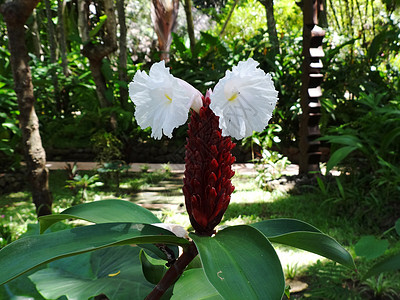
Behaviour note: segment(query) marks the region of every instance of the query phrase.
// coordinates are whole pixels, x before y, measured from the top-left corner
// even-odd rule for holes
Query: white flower
[[[162,61],[157,63],[153,64],[148,75],[143,71],[138,71],[135,75],[133,81],[129,85],[129,94],[136,107],[135,114],[136,121],[141,128],[152,127],[152,132],[151,136],[160,140],[163,134],[171,138],[173,129],[185,123],[188,118],[188,113],[191,107],[196,110],[201,101],[201,93],[189,84],[182,80],[174,77],[165,66],[165,62]]]
[[[222,130],[222,136],[231,136],[237,139],[241,139],[252,135],[252,131],[261,131],[267,126],[278,99],[277,97],[278,93],[275,89],[270,75],[256,67],[260,64],[251,58],[246,61],[241,62],[230,71],[226,72],[225,77],[220,80],[216,85],[213,92],[210,97],[211,100],[210,107],[219,118],[219,125]]]

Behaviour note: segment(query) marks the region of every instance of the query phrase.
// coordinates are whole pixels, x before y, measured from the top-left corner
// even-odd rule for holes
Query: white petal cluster
[[[260,64],[251,58],[246,61],[241,62],[230,71],[227,71],[225,77],[220,80],[216,85],[211,96],[211,102],[210,107],[219,118],[219,123],[223,136],[231,136],[237,139],[241,139],[252,135],[253,131],[261,131],[267,126],[278,99],[277,97],[278,93],[275,89],[270,75],[256,67]]]
[[[241,62],[230,71],[228,70],[225,75],[216,85],[212,93],[208,92],[206,97],[210,95],[211,102],[210,107],[219,118],[219,125],[223,136],[231,136],[237,139],[241,139],[252,135],[253,131],[262,131],[268,124],[278,99],[278,93],[275,89],[270,75],[258,68],[259,63],[250,58],[246,61]],[[160,140],[163,134],[171,138],[173,129],[185,123],[188,118],[190,107],[198,113],[203,104],[201,93],[188,83],[170,74],[169,69],[165,67],[165,61],[153,64],[148,75],[143,71],[138,71],[135,75],[133,81],[129,86],[129,95],[136,106],[135,115],[138,125],[142,128],[152,127],[152,132],[151,136]]]
[[[163,134],[171,138],[173,129],[185,123],[188,118],[189,111],[192,105],[195,108],[200,106],[201,101],[201,93],[189,84],[177,78],[170,74],[169,69],[165,67],[165,61],[153,64],[148,75],[143,71],[138,71],[129,85],[129,94],[136,107],[135,114],[136,121],[141,128],[151,127],[152,131],[151,136],[156,139],[161,139]]]

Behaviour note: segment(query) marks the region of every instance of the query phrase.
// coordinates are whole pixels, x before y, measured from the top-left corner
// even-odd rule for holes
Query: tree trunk
[[[80,38],[81,36],[82,44],[84,45],[90,41],[89,36],[88,17],[88,10],[89,12],[88,6],[89,4],[87,0],[78,0],[78,27]]]
[[[20,113],[20,125],[22,132],[22,138],[26,162],[32,189],[32,196],[38,216],[51,214],[52,196],[49,190],[48,181],[49,172],[45,165],[46,161],[45,151],[42,146],[39,130],[39,123],[34,106],[35,100],[33,90],[31,71],[28,63],[29,59],[25,42],[25,31],[24,26],[26,21],[40,0],[16,0],[2,5],[0,11],[3,15],[7,26],[10,51],[11,55],[11,64]]]
[[[61,100],[59,95],[58,76],[57,72],[55,68],[55,64],[57,63],[57,59],[56,52],[57,47],[55,35],[55,30],[54,25],[52,20],[52,16],[51,5],[50,0],[45,0],[44,3],[45,3],[47,20],[47,33],[50,51],[50,61],[52,65],[50,69],[50,74],[52,79],[52,83],[54,88],[54,96],[58,113],[61,113],[62,109],[62,105]]]
[[[219,35],[222,36],[232,16],[235,8],[239,0],[235,0],[235,1],[229,12],[229,13],[221,30]]]
[[[78,0],[78,23],[82,41],[84,45],[83,46],[82,54],[89,59],[90,68],[96,87],[96,91],[100,105],[103,108],[111,106],[111,102],[107,98],[106,94],[107,88],[106,80],[103,75],[101,69],[102,63],[102,59],[113,52],[117,49],[116,32],[116,20],[113,0],[103,0],[105,13],[107,16],[104,26],[105,30],[104,32],[103,43],[91,43],[90,41],[88,19],[88,4],[86,0]]]
[[[120,36],[119,39],[119,80],[125,84],[123,85],[120,84],[120,102],[123,109],[128,109],[128,103],[129,95],[127,85],[128,85],[127,68],[127,32],[125,14],[125,5],[124,0],[117,0],[116,2],[119,25]]]
[[[280,51],[279,41],[276,29],[276,24],[274,16],[274,7],[273,9],[274,4],[273,0],[264,0],[259,2],[264,5],[266,10],[267,26],[267,30],[272,48],[273,54],[273,56],[277,55]]]
[[[151,16],[152,20],[156,33],[158,37],[158,46],[161,54],[160,56],[160,60],[165,60],[167,63],[169,60],[169,53],[170,47],[172,40],[172,36],[171,34],[175,27],[176,27],[179,8],[179,0],[152,0],[151,5]]]
[[[189,37],[190,43],[190,47],[192,55],[192,57],[193,57],[195,50],[195,46],[196,42],[195,39],[194,28],[192,12],[192,0],[185,0],[185,4],[184,7],[186,16],[187,24],[187,29]]]
[[[40,35],[38,25],[38,19],[37,10],[35,9],[32,15],[33,16],[32,29],[32,33],[34,49],[34,53],[36,57],[40,60],[42,59],[42,51],[41,46]]]
[[[58,22],[59,42],[60,46],[61,62],[63,70],[64,75],[68,77],[70,75],[70,71],[68,67],[67,50],[65,33],[64,22],[64,14],[65,0],[58,0],[57,14],[58,18]]]

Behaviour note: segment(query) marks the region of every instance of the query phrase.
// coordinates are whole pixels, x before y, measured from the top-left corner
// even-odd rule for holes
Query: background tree
[[[100,41],[96,41],[90,34],[89,19],[89,1],[83,0],[79,0],[78,3],[79,25],[83,48],[82,52],[89,60],[90,68],[96,87],[96,91],[101,108],[112,106],[112,97],[107,86],[107,81],[102,71],[102,60],[110,54],[117,50],[116,31],[116,20],[114,6],[114,1],[108,0],[98,1],[96,4],[96,10],[101,10],[103,7],[105,19],[103,25],[98,24],[99,28],[92,32],[92,36],[94,37],[96,31],[101,29],[102,36]]]
[[[70,75],[70,71],[68,67],[67,50],[66,40],[65,33],[64,18],[65,4],[65,0],[58,0],[57,3],[57,11],[58,25],[59,41],[61,61],[63,72],[65,76],[69,76]]]
[[[272,47],[271,46],[271,51],[272,49],[274,55],[278,54],[280,51],[279,41],[276,28],[276,24],[274,14],[274,4],[273,0],[259,0],[260,3],[264,6],[266,11],[267,25],[267,30],[269,37],[270,42]]]
[[[58,113],[61,113],[62,108],[62,104],[60,100],[58,79],[58,75],[56,70],[54,67],[57,62],[57,56],[56,52],[58,47],[57,46],[55,28],[54,24],[52,20],[52,15],[51,4],[50,0],[44,0],[46,10],[47,24],[47,35],[49,44],[50,52],[50,61],[53,66],[50,70],[51,74],[52,82],[54,89],[54,98],[56,102],[57,108]]]
[[[128,106],[128,99],[129,97],[127,85],[128,85],[127,66],[127,31],[125,15],[125,0],[117,0],[116,2],[117,12],[119,24],[119,50],[118,69],[120,84],[120,98],[121,106],[126,110]]]
[[[152,0],[151,5],[151,15],[153,24],[158,37],[158,45],[160,53],[160,60],[164,60],[169,61],[169,52],[172,40],[172,32],[175,28],[177,23],[177,19],[179,8],[179,0],[168,0],[164,1],[160,0]]]
[[[192,55],[194,54],[195,50],[195,43],[196,45],[194,30],[193,18],[192,11],[192,1],[190,0],[185,0],[184,5],[185,12],[186,16],[187,26],[187,30],[190,42],[190,47]]]
[[[20,114],[20,127],[22,131],[22,139],[26,163],[32,190],[32,196],[37,212],[38,216],[51,214],[52,198],[48,184],[48,170],[46,167],[46,154],[42,144],[39,129],[39,122],[34,108],[35,100],[33,90],[32,77],[29,65],[29,59],[25,41],[25,23],[40,0],[16,0],[2,5],[0,11],[2,13],[7,26],[9,45],[11,56],[11,63],[14,81],[15,91],[17,95]]]

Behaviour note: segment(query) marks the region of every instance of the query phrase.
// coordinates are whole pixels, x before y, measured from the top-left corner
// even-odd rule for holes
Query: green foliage
[[[104,182],[108,185],[109,183],[109,179],[113,179],[115,181],[117,193],[119,193],[121,174],[129,170],[130,166],[122,161],[113,161],[111,162],[106,162],[102,164],[102,167],[98,168],[97,171],[102,177]]]
[[[383,257],[385,253],[388,248],[389,244],[388,240],[384,239],[383,240],[379,240],[373,236],[363,236],[360,240],[355,246],[355,251],[357,255],[363,257],[368,260],[374,259],[378,257]],[[363,277],[364,280],[369,278],[375,275],[379,275],[377,280],[378,282],[382,281],[381,273],[398,270],[400,269],[400,252],[396,252],[394,255],[390,255],[381,260],[368,269],[366,273]],[[396,231],[398,236],[400,236],[400,231],[398,230],[400,225],[400,219],[398,219],[394,226],[384,232],[382,236],[386,235],[393,230]]]
[[[12,237],[12,233],[9,227],[4,221],[5,216],[4,215],[0,215],[0,249],[2,248],[11,242]]]
[[[103,183],[98,181],[100,177],[96,174],[92,176],[87,175],[89,174],[85,174],[82,176],[78,174],[72,179],[74,180],[68,180],[66,181],[67,183],[66,187],[72,189],[77,194],[81,189],[81,201],[88,200],[87,189],[90,188],[103,185]],[[73,204],[77,204],[75,200]]]
[[[268,181],[280,178],[282,175],[282,173],[290,163],[287,157],[284,156],[277,151],[271,150],[274,147],[281,141],[277,135],[282,131],[281,125],[273,124],[261,133],[254,132],[252,136],[242,142],[245,145],[249,143],[248,140],[250,140],[253,149],[253,143],[257,145],[260,149],[261,155],[262,156],[255,159],[256,167],[258,174],[256,181],[259,186],[267,190],[272,191],[272,188],[269,186]]]
[[[143,274],[147,281],[153,284],[157,284],[162,278],[165,274],[168,269],[165,265],[165,260],[158,259],[154,258],[149,255],[143,250],[141,250],[140,253],[140,260],[142,267]]]
[[[385,93],[376,94],[374,93],[369,94],[361,93],[360,98],[352,101],[356,106],[352,120],[337,128],[332,128],[331,132],[336,134],[324,136],[321,140],[329,141],[334,147],[332,155],[327,164],[327,172],[335,166],[340,165],[351,169],[353,174],[359,173],[368,174],[372,177],[371,183],[377,188],[383,188],[388,189],[393,192],[398,193],[398,186],[400,182],[400,170],[397,163],[400,159],[400,102],[398,98],[392,100],[388,99]]]
[[[387,250],[389,243],[387,240],[381,240],[377,239],[373,236],[363,236],[357,243],[355,246],[355,251],[358,256],[362,256],[369,260],[372,259],[376,258],[382,255]]]
[[[171,300],[190,299],[200,299],[221,300],[223,299],[219,294],[212,284],[210,284],[203,270],[198,268],[185,271],[175,285],[173,291],[173,295]]]
[[[123,200],[102,200],[102,201],[87,203],[72,207],[65,210],[62,213],[45,216],[40,217],[40,232],[42,233],[46,231],[50,226],[59,221],[72,218],[76,219],[80,219],[98,224],[116,222],[116,215],[118,215],[118,221],[125,222],[135,222],[147,224],[162,222],[149,211],[139,206]]]
[[[141,275],[140,265],[138,263],[140,248],[126,245],[126,246],[108,248],[93,252],[66,258],[52,262],[46,268],[36,272],[29,277],[36,286],[37,290],[47,299],[57,299],[64,295],[69,299],[88,299],[100,294],[113,295],[118,295],[118,299],[143,299],[152,290],[153,285],[148,283]],[[67,284],[69,289],[58,288]]]
[[[93,149],[96,154],[96,161],[104,164],[105,163],[120,159],[121,157],[121,152],[122,144],[120,140],[112,133],[106,132],[98,132],[90,139],[93,145]]]
[[[217,290],[220,295],[226,299],[281,299],[284,289],[284,277],[279,259],[274,249],[268,240],[257,230],[248,226],[242,225],[227,228],[221,231],[214,237],[202,237],[192,234],[190,235],[197,247],[206,276],[210,282]],[[231,285],[235,286],[234,290]]]
[[[0,170],[6,171],[18,169],[21,158],[21,152],[20,148],[21,134],[19,127],[18,117],[19,113],[17,103],[17,99],[14,90],[12,89],[13,83],[10,78],[3,77],[3,74],[10,72],[9,65],[9,52],[1,47],[0,48],[0,62],[2,70],[0,70],[0,96]]]
[[[58,297],[62,295],[85,297],[93,296],[94,291],[107,294],[111,292],[123,299],[126,289],[114,289],[118,280],[130,280],[142,274],[143,267],[150,278],[166,271],[164,267],[152,268],[156,265],[161,266],[161,262],[155,261],[147,256],[141,258],[145,266],[141,266],[140,261],[130,254],[132,260],[127,260],[123,251],[135,251],[130,247],[112,249],[107,247],[135,243],[144,246],[144,244],[161,244],[178,245],[185,249],[190,244],[187,240],[176,236],[170,231],[150,225],[134,223],[121,223],[121,216],[125,215],[130,221],[143,221],[143,217],[152,223],[151,213],[132,203],[124,201],[111,200],[94,202],[73,207],[58,215],[41,217],[42,232],[53,223],[68,218],[82,218],[99,224],[91,225],[25,237],[0,250],[0,264],[5,272],[0,273],[0,281],[4,283],[36,267],[60,258],[76,256],[75,258],[50,264],[48,268],[39,271],[29,277],[33,281],[40,292],[47,297]],[[235,226],[224,229],[213,237],[203,237],[191,234],[199,252],[204,272],[192,271],[202,269],[190,269],[183,274],[182,290],[177,291],[173,294],[188,293],[186,280],[193,280],[193,274],[198,274],[197,280],[204,278],[204,274],[217,292],[210,287],[197,291],[202,294],[219,295],[230,298],[235,297],[232,292],[264,298],[266,294],[272,299],[280,298],[284,291],[283,275],[279,260],[267,237],[277,242],[290,243],[304,247],[308,250],[332,257],[331,251],[338,253],[337,258],[352,268],[352,259],[339,244],[326,244],[323,240],[330,237],[316,237],[314,246],[309,247],[312,236],[304,239],[303,235],[307,233],[319,235],[319,231],[310,225],[296,220],[277,220],[273,222],[265,222],[252,226]],[[56,288],[61,281],[63,285],[67,279],[75,288],[60,291]],[[158,256],[159,248],[145,246]],[[81,256],[76,255],[102,249],[106,249]],[[240,288],[235,290],[231,288],[232,281]],[[134,279],[137,285],[144,281]],[[74,268],[74,264],[80,264],[81,268]],[[23,259],[28,254],[32,259]],[[105,268],[100,267],[103,260]],[[107,289],[110,283],[112,290]],[[260,268],[261,260],[264,267]],[[255,265],[249,269],[249,264]],[[184,277],[188,271],[189,277]],[[101,287],[100,291],[94,287]],[[26,251],[27,247],[32,251]]]

